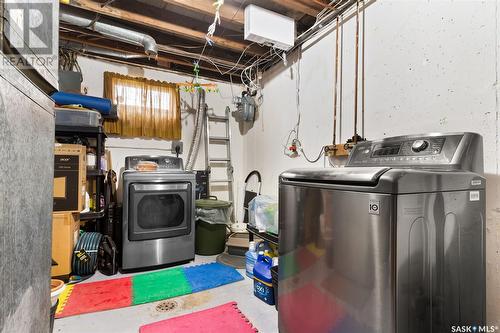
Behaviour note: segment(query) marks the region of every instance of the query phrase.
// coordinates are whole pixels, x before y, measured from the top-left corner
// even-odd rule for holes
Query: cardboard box
[[[54,200],[53,211],[81,212],[84,208],[86,188],[86,147],[82,145],[68,144],[55,144],[54,171],[54,190],[53,192]]]
[[[73,266],[71,265],[73,252],[75,245],[78,240],[80,228],[79,213],[62,212],[60,213],[53,213],[52,228],[52,259],[58,264],[51,267],[51,276],[65,276],[70,274]]]

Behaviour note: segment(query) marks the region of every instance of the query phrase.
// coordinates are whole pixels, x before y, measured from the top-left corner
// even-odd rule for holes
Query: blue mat
[[[185,276],[192,288],[192,292],[196,292],[221,286],[227,284],[239,281],[244,279],[242,275],[237,272],[234,268],[217,263],[210,263],[196,266],[188,267],[183,268]]]

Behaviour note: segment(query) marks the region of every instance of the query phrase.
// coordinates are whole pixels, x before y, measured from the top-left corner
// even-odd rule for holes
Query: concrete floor
[[[239,308],[259,331],[265,333],[273,333],[278,332],[277,312],[274,306],[270,306],[253,296],[253,281],[246,276],[244,270],[237,270],[246,278],[241,281],[216,288],[184,296],[173,298],[178,304],[177,308],[169,312],[158,312],[155,308],[159,302],[150,303],[119,309],[69,317],[55,320],[54,332],[63,333],[109,333],[113,332],[130,333],[137,333],[142,325],[217,306],[232,301],[236,301]],[[104,276],[98,272],[84,283],[128,276],[134,274],[118,274],[112,277]],[[188,266],[215,261],[216,256],[196,256],[195,261],[183,266]]]

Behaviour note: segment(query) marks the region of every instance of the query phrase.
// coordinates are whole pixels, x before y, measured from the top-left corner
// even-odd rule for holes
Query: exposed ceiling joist
[[[174,5],[193,11],[204,14],[211,15],[215,15],[215,8],[213,5],[213,1],[209,0],[161,0],[165,3]],[[232,22],[242,25],[244,24],[244,9],[236,6],[230,3],[225,3],[220,9],[220,16],[223,21]]]
[[[205,32],[198,31],[193,29],[154,18],[137,13],[135,13],[109,6],[103,7],[98,3],[90,0],[76,0],[71,2],[71,5],[80,8],[104,15],[127,21],[165,32],[181,36],[194,40],[205,42]],[[241,51],[247,47],[247,43],[232,40],[218,36],[213,36],[212,39],[217,46],[230,49],[232,50]],[[264,53],[264,51],[254,47],[250,47],[247,52],[251,54],[255,54],[259,55]]]
[[[299,1],[293,0],[268,0],[271,2],[277,5],[279,5],[288,9],[298,11],[314,17],[318,14],[320,10],[318,10],[314,4],[309,5]]]

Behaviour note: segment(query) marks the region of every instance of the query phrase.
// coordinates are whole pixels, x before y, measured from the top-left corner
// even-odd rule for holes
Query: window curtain
[[[111,99],[114,104],[117,104],[118,108],[119,120],[105,120],[104,125],[106,133],[113,134],[125,137],[137,137],[158,138],[172,140],[181,140],[181,123],[179,90],[176,84],[127,76],[109,72],[104,72],[104,97]]]

